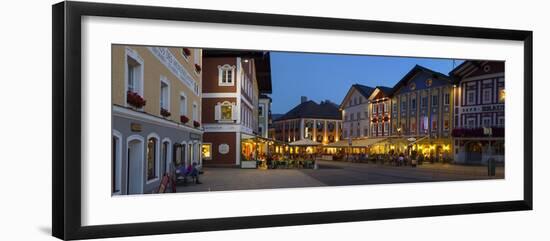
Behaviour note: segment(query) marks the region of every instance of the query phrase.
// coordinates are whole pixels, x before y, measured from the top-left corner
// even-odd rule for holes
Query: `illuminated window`
[[[148,139],[147,146],[147,180],[151,180],[152,179],[157,178],[157,166],[158,158],[157,160],[158,144],[158,140],[153,137]]]
[[[202,158],[205,160],[210,160],[212,157],[212,144],[208,143],[203,143],[202,145],[202,149],[201,154],[202,152]]]
[[[502,87],[500,87],[498,93],[498,97],[499,103],[504,103],[505,99],[505,89]]]
[[[221,108],[221,114],[222,120],[231,120],[232,118],[232,105],[222,105]]]
[[[215,107],[215,120],[220,121],[232,121],[236,120],[237,115],[236,113],[236,109],[233,103],[227,102],[229,101],[225,101],[221,103],[218,103]],[[241,108],[241,122],[244,124],[246,121],[247,116],[245,114],[244,108]]]

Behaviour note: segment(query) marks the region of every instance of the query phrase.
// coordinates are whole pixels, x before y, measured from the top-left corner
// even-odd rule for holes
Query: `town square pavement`
[[[379,184],[424,182],[499,179],[504,178],[504,167],[497,167],[496,177],[487,176],[487,166],[469,166],[446,164],[424,164],[417,167],[403,166],[398,167],[386,165],[329,161],[317,161],[319,169],[269,169],[265,170],[259,169],[219,168],[203,168],[204,173],[200,177],[201,184],[190,183],[177,185],[177,192],[191,192],[239,190],[285,188],[354,185]]]

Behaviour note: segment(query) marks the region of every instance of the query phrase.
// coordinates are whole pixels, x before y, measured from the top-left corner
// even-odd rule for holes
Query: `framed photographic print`
[[[528,31],[314,17],[146,6],[75,2],[68,1],[53,5],[53,236],[63,239],[78,239],[300,225],[525,210],[532,210],[532,32]]]

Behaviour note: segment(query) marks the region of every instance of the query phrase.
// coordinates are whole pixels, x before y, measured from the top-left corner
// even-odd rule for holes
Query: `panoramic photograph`
[[[414,183],[450,181],[475,181],[504,179],[505,151],[505,70],[503,61],[314,53],[128,45],[111,46],[112,126],[111,195],[198,192],[361,185]]]

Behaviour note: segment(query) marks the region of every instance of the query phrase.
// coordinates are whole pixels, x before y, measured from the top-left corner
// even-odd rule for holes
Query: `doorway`
[[[142,167],[144,160],[143,139],[129,139],[128,143],[127,158],[128,162],[127,169],[127,190],[128,194],[142,194],[143,176],[143,167]]]

